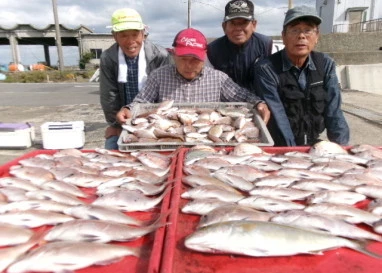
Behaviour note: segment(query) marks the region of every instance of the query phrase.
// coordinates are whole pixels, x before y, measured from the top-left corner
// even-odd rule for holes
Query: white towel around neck
[[[142,44],[139,55],[138,66],[138,90],[141,90],[142,86],[143,86],[147,79],[146,66],[146,61],[144,47],[144,43],[142,43]],[[128,68],[126,63],[125,56],[121,48],[119,46],[118,51],[118,60],[119,64],[118,69],[118,82],[125,83],[127,82],[127,72]]]

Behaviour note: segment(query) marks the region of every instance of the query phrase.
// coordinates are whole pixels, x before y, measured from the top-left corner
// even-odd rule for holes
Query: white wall
[[[379,94],[381,95],[382,78],[380,76],[382,73],[382,64],[370,64],[368,65],[347,65],[337,66],[336,69],[337,75],[342,88],[346,89],[350,89],[372,93]]]
[[[344,24],[348,24],[348,18],[345,18],[347,9],[353,7],[368,7],[365,12],[366,12],[366,20],[371,20],[375,19],[382,18],[382,0],[374,0],[374,11],[372,15],[370,8],[373,0],[316,0],[316,9],[318,14],[322,9],[321,17],[323,21],[320,28],[322,34],[331,33],[333,29],[333,25]],[[346,33],[347,29],[346,27],[342,31]],[[326,1],[326,5],[324,4]]]

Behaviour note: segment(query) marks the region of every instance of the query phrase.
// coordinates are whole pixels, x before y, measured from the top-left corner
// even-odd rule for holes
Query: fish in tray
[[[31,251],[11,265],[6,272],[13,273],[28,272],[32,271],[37,272],[52,272],[52,268],[56,272],[71,272],[74,270],[83,268],[97,264],[106,264],[115,262],[125,256],[139,256],[139,249],[123,246],[110,244],[83,242],[55,242],[45,244]]]
[[[238,254],[259,257],[282,256],[288,256],[300,254],[322,254],[323,251],[341,247],[346,247],[370,256],[376,258],[382,259],[382,254],[374,253],[366,249],[366,243],[359,241],[347,239],[335,236],[322,232],[318,232],[310,230],[277,223],[258,221],[228,221],[203,227],[197,230],[185,239],[185,246],[190,249],[203,252],[214,253],[225,253]]]
[[[206,108],[196,105],[195,107],[191,106],[179,107],[173,106],[173,101],[165,101],[156,108],[135,114],[138,110],[133,110],[133,118],[130,119],[121,127],[128,132],[122,137],[122,143],[143,142],[173,142],[208,143],[238,143],[249,142],[256,143],[260,142],[260,128],[253,122],[253,110],[248,108],[245,104],[237,106],[229,105],[225,107],[221,106]]]

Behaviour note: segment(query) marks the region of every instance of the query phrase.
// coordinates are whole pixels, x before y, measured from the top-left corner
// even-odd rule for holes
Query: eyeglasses
[[[291,36],[296,37],[300,35],[300,33],[303,33],[305,37],[309,37],[316,33],[317,33],[317,29],[308,29],[304,30],[296,29],[290,29],[286,31],[287,34]]]

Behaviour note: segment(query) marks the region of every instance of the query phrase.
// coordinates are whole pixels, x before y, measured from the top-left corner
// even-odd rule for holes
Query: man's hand
[[[258,103],[256,109],[257,107],[257,110],[265,123],[266,124],[267,124],[270,118],[271,113],[270,112],[268,107],[266,103]]]
[[[121,108],[121,109],[116,115],[116,119],[119,124],[121,124],[121,125],[126,123],[127,119],[131,118],[131,111],[129,109],[125,108]]]

